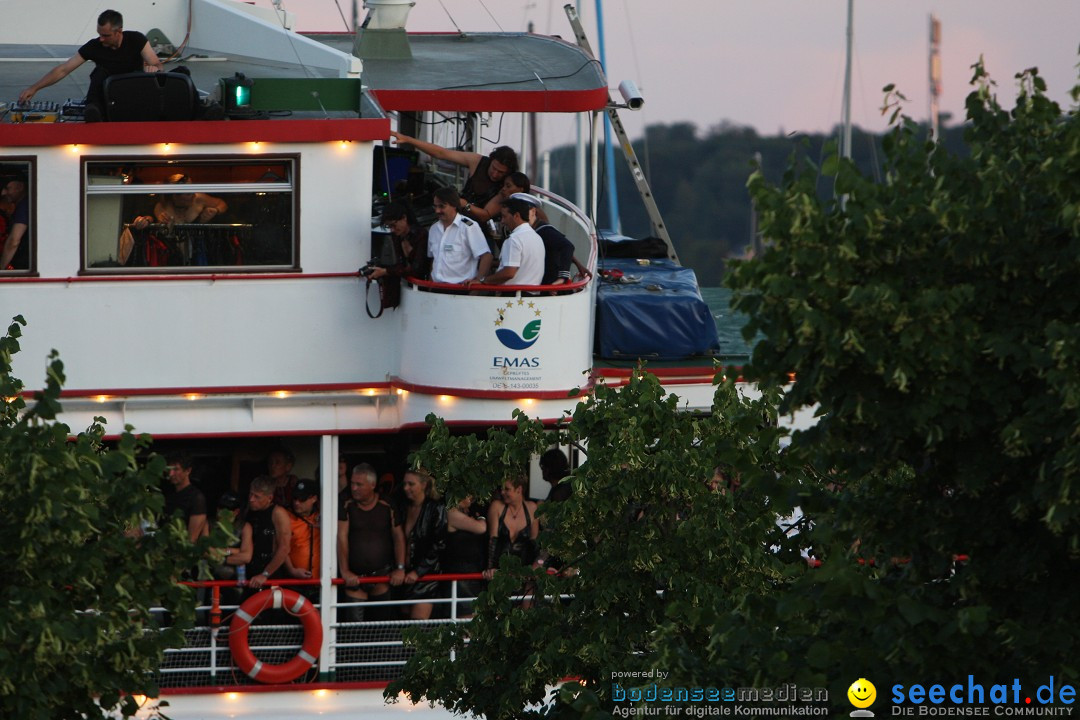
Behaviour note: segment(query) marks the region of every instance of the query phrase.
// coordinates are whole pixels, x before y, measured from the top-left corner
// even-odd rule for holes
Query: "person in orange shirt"
[[[289,576],[298,579],[315,579],[319,577],[320,563],[320,516],[318,506],[318,487],[314,480],[306,479],[299,479],[293,489],[292,507],[289,516],[292,531],[289,554],[285,562],[285,569]],[[311,590],[318,594],[318,586],[305,586],[299,589],[307,596]]]

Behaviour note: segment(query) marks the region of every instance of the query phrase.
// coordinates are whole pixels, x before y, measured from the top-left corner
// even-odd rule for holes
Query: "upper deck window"
[[[35,267],[33,205],[34,194],[33,167],[32,162],[6,159],[0,165],[0,276],[11,274],[29,274]]]
[[[297,161],[294,157],[229,158],[210,159],[198,158],[84,160],[84,236],[82,270],[88,272],[242,272],[297,269],[299,265],[295,210]]]

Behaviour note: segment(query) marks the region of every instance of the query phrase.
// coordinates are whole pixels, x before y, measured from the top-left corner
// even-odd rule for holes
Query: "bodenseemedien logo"
[[[519,298],[515,301],[511,300],[497,309],[497,318],[494,322],[495,326],[495,333],[500,342],[506,347],[513,350],[524,350],[530,348],[538,340],[541,327],[541,312],[534,301],[527,301],[523,298]],[[521,327],[520,334],[510,327]]]
[[[870,681],[864,678],[860,678],[849,686],[847,693],[848,700],[856,709],[850,713],[850,717],[874,717],[874,713],[868,709],[874,702],[876,698],[876,688]]]

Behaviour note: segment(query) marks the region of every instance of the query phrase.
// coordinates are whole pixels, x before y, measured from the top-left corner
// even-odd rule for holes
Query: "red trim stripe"
[[[309,273],[286,271],[272,274],[266,273],[248,273],[239,271],[232,273],[159,274],[151,272],[135,273],[129,270],[126,274],[101,274],[61,277],[8,277],[0,278],[0,284],[9,283],[42,284],[69,284],[103,282],[154,282],[177,281],[188,282],[192,281],[255,280],[304,280],[350,278],[359,278],[358,272],[340,273]]]
[[[605,108],[608,101],[608,89],[604,87],[584,90],[549,90],[509,91],[505,89],[479,90],[405,90],[379,89],[372,92],[382,108],[389,111],[432,110],[466,112],[574,112],[597,111]]]
[[[646,366],[645,371],[659,378],[672,377],[685,377],[690,376],[708,378],[714,377],[718,369],[708,368],[697,366],[686,366],[657,368]],[[603,377],[622,378],[629,378],[636,372],[637,368],[621,368],[606,367],[593,369],[595,374]],[[737,369],[741,371],[741,366]]]
[[[6,125],[0,137],[0,146],[20,147],[51,146],[70,144],[103,145],[152,145],[166,142],[193,144],[223,144],[247,142],[292,142],[373,141],[389,139],[390,121],[386,118],[347,118],[343,119],[307,119],[262,121],[242,120],[212,121],[82,123],[27,123]]]
[[[366,682],[301,683],[297,683],[281,685],[226,685],[160,689],[161,696],[198,695],[210,695],[234,692],[238,693],[297,692],[310,692],[320,690],[372,690],[385,688],[389,682],[370,681]]]
[[[499,390],[485,390],[465,388],[454,388],[422,385],[409,382],[400,378],[395,377],[390,381],[394,387],[424,395],[446,395],[458,398],[478,399],[517,400],[533,399],[538,400],[548,400],[571,399],[569,394],[572,389],[543,391]],[[591,384],[581,388],[573,388],[581,391],[577,397],[585,396],[591,391]]]
[[[468,290],[502,291],[509,292],[537,292],[544,293],[553,292],[559,294],[569,294],[584,289],[590,281],[590,277],[579,281],[556,285],[486,285],[478,283],[468,286]],[[464,294],[465,290],[463,284],[447,283],[409,277],[405,277],[406,281],[411,285],[416,287],[444,291],[449,291],[453,294]]]
[[[369,389],[377,389],[386,390],[392,387],[391,383],[383,381],[367,383],[330,383],[324,384],[229,386],[140,388],[63,390],[60,398],[79,398],[103,396],[114,398],[141,396],[181,396],[194,394],[201,395],[265,394],[282,391],[293,393],[358,392]],[[22,394],[27,397],[32,397],[33,392],[29,391]]]

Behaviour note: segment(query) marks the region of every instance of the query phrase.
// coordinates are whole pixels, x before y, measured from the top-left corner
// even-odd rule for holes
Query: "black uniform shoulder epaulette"
[[[469,226],[473,225],[474,223],[472,220],[466,217],[462,216],[462,221],[464,225]]]

